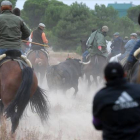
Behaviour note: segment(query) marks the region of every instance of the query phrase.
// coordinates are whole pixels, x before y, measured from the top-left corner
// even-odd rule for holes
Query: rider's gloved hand
[[[102,46],[98,46],[98,48],[101,52],[102,49]]]

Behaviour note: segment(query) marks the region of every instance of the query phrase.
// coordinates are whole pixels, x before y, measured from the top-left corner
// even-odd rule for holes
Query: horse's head
[[[46,66],[47,67],[49,65],[47,53],[46,55],[45,52],[38,50],[34,50],[36,51],[32,51],[27,54],[28,59],[30,60],[33,66],[35,65],[42,66]]]
[[[44,65],[43,64],[43,59],[39,58],[36,58],[35,60],[35,64],[39,65],[40,66]]]

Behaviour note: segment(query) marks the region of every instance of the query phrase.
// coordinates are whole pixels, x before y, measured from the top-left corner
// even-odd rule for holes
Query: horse
[[[44,50],[40,49],[42,50],[35,50],[31,51],[27,54],[27,58],[30,60],[35,71],[36,75],[38,75],[38,78],[41,85],[42,83],[42,82],[45,76],[47,68],[48,68],[49,64],[49,60],[48,56]]]
[[[21,53],[20,52],[12,51],[12,53],[7,51],[5,61],[0,63],[0,111],[0,115],[1,121],[3,117],[8,118],[10,118],[12,125],[11,130],[11,134],[14,135],[17,128],[19,124],[19,120],[20,120],[26,107],[30,103],[31,108],[32,112],[37,112],[42,122],[44,122],[48,117],[48,106],[47,99],[45,93],[45,91],[41,89],[38,85],[37,77],[36,76],[32,68],[26,65],[24,61],[20,58]]]
[[[96,85],[98,85],[98,75],[102,80],[103,78],[103,71],[108,62],[107,58],[104,57],[104,56],[96,54],[97,55],[90,56],[89,61],[90,62],[85,63],[81,62],[83,63],[82,73],[86,73],[85,74],[88,80],[89,84],[89,86],[90,86],[92,82],[91,83],[90,76],[94,76],[93,77],[94,80]]]
[[[94,80],[96,85],[98,84],[97,79],[98,76],[103,77],[103,70],[108,62],[107,59],[103,56],[99,55],[95,55],[90,57],[88,62],[81,62],[83,63],[82,74],[83,76],[85,73],[86,78],[88,82],[89,87],[92,83],[90,79],[90,76],[92,76]],[[84,40],[82,41],[81,42],[81,49],[85,51],[84,49],[86,48],[87,51],[87,47],[86,42],[88,40]],[[110,51],[110,47],[111,43],[109,42],[107,42],[107,49],[108,53]]]
[[[134,52],[134,57],[139,61],[136,61],[132,68],[129,72],[126,73],[128,73],[127,77],[130,82],[139,83],[140,85],[140,48],[138,49]],[[138,23],[140,26],[140,15],[139,13],[138,19]],[[125,66],[124,69],[125,71]]]

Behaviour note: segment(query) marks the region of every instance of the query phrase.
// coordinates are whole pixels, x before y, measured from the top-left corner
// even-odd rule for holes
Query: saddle
[[[138,61],[140,58],[140,48],[138,49],[134,52],[134,56]]]
[[[125,63],[126,64],[128,57],[128,55],[121,60],[119,60],[119,62],[124,68]]]
[[[44,53],[49,60],[49,52],[47,50],[41,49],[37,50],[39,49],[32,49],[28,52],[27,52],[26,56],[28,57],[32,52],[35,52],[38,57],[38,51],[40,51]]]
[[[28,67],[28,66],[32,68],[32,64],[31,63],[26,57],[27,56],[22,55],[20,51],[16,50],[9,50],[5,52],[5,54],[0,55],[0,66],[1,66],[5,63],[12,60],[13,61],[17,61],[19,64],[22,70],[23,68],[24,67]]]

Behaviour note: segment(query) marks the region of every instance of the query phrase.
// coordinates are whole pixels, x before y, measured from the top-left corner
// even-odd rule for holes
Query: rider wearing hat
[[[103,88],[95,95],[93,103],[93,124],[97,130],[102,130],[103,132],[103,139],[106,140],[139,140],[140,138],[140,93],[140,86],[137,84],[128,83],[125,78],[125,74],[123,69],[121,65],[119,63],[113,62],[107,65],[104,71],[105,78],[106,82],[106,87]]]
[[[110,47],[111,47],[111,52],[108,57],[108,59],[109,59],[114,56],[117,55],[122,52],[123,47],[124,43],[121,37],[120,36],[119,32],[117,32],[113,34],[114,38],[113,42]]]
[[[134,56],[134,52],[138,49],[140,48],[140,40],[138,36],[138,40],[134,47],[130,53],[128,59],[127,58],[127,63],[126,63],[124,68],[128,73],[130,71],[133,66],[137,61],[137,60]],[[139,13],[138,20],[139,26],[140,24],[140,15]],[[139,33],[138,31],[138,35],[139,37]]]
[[[124,54],[123,54],[117,58],[120,60],[121,60],[129,55],[132,50],[137,42],[137,34],[136,33],[132,33],[130,34],[131,40],[128,41],[125,46],[124,45],[125,50]]]
[[[96,54],[101,55],[107,57],[107,52],[106,47],[107,49],[105,37],[108,31],[109,30],[107,26],[102,26],[102,28],[94,31],[95,32],[92,32],[88,40],[87,41],[86,46],[87,44],[88,50],[83,53],[83,61],[86,61],[86,57],[89,53],[91,56]]]
[[[6,1],[6,0],[1,2],[1,6],[0,23],[0,55],[4,53],[8,50],[20,50],[21,52],[21,39],[25,39],[29,37],[30,33],[30,31],[24,22],[20,17],[18,17],[12,13],[12,3],[10,1]]]
[[[125,36],[124,41],[123,39],[124,45],[129,41],[128,36]]]
[[[34,30],[31,34],[32,43],[33,42],[38,43],[43,45],[48,43],[48,41],[44,32],[45,26],[43,23],[39,23],[38,27],[36,27],[38,28]],[[33,44],[32,45],[31,49],[36,50],[43,49],[45,48],[39,45]]]

